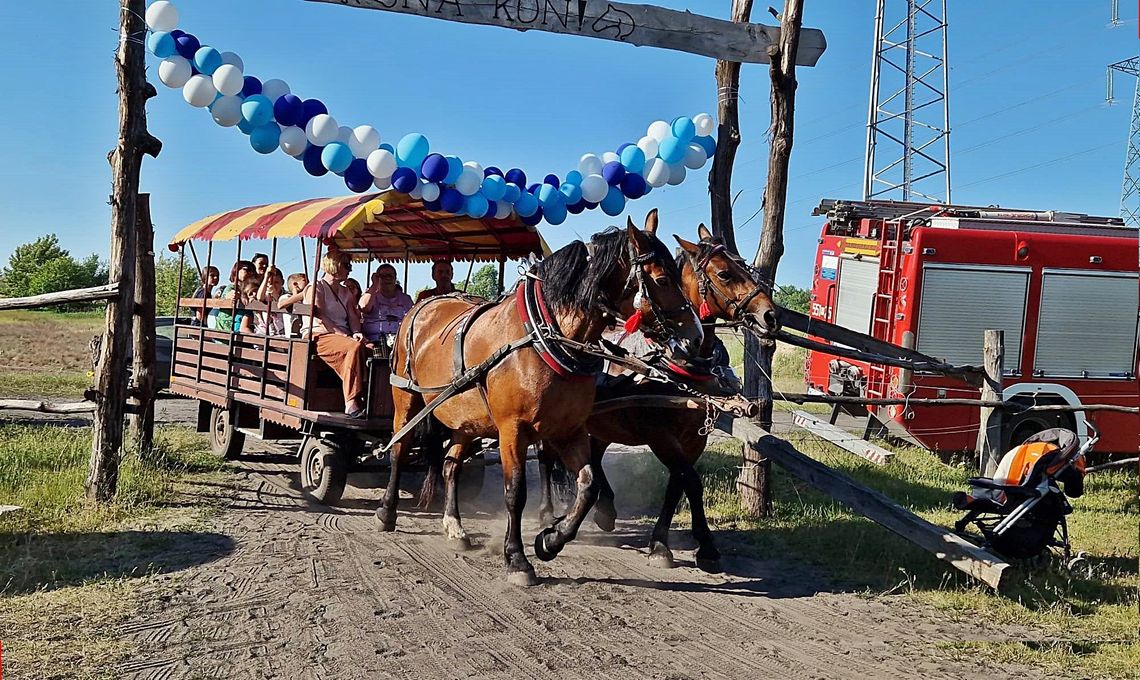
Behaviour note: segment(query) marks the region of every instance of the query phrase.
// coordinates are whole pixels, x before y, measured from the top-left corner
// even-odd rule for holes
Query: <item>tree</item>
[[[498,272],[493,264],[485,264],[473,273],[469,285],[459,284],[456,288],[489,300],[496,300],[501,293],[498,284]]]
[[[173,257],[159,256],[155,260],[155,291],[156,311],[157,315],[174,315],[176,307],[178,290],[179,260]],[[193,266],[187,266],[183,272],[182,297],[190,297],[200,284],[199,275]]]
[[[9,258],[9,264],[0,273],[0,295],[7,297],[21,297],[103,285],[107,283],[107,271],[96,254],[80,260],[73,258],[68,251],[60,247],[56,235],[50,234],[18,247]],[[55,307],[60,311],[71,311],[90,307],[90,305],[80,304]]]
[[[7,297],[20,297],[28,295],[29,281],[47,262],[61,258],[69,258],[71,254],[61,248],[56,235],[50,234],[41,237],[32,242],[18,246],[10,256],[8,265],[0,273],[0,295]]]
[[[810,291],[793,285],[786,285],[778,288],[774,294],[773,302],[782,307],[803,313],[808,313],[810,301]]]

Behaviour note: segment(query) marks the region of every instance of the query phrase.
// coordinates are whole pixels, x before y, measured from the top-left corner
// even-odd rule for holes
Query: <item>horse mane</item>
[[[538,264],[536,273],[543,283],[543,296],[552,307],[560,311],[587,311],[596,303],[604,284],[626,258],[626,231],[615,227],[611,227],[591,237],[593,255],[582,241],[576,240],[561,248]],[[654,254],[674,281],[680,281],[680,272],[664,245],[653,237]]]

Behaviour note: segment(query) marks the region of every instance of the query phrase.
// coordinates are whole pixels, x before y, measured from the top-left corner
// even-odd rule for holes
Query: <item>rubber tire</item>
[[[1009,418],[1004,425],[1004,430],[1008,434],[1003,446],[1002,454],[1018,446],[1031,436],[1050,428],[1063,427],[1069,429],[1075,429],[1074,425],[1061,417],[1052,417],[1048,414],[1028,412],[1016,414]]]
[[[222,407],[214,406],[210,418],[209,440],[211,451],[227,460],[233,460],[241,454],[245,443],[245,434],[236,430],[230,420],[230,412]]]
[[[339,502],[346,487],[347,479],[348,461],[340,446],[330,441],[311,438],[307,442],[300,455],[300,474],[302,491],[308,498],[322,504],[332,506]]]

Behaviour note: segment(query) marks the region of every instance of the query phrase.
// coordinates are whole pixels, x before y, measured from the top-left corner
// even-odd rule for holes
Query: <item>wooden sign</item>
[[[779,40],[780,27],[734,22],[655,6],[596,0],[309,0],[360,8],[381,10],[458,22],[502,27],[521,31],[534,30],[604,39],[640,46],[650,46],[681,51],[725,60],[746,63],[769,63],[768,48]],[[817,29],[804,28],[801,32],[796,64],[802,66],[814,66],[826,47],[824,33]]]

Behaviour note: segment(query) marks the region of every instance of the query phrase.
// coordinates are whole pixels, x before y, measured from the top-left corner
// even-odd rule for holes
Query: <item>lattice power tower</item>
[[[1113,85],[1114,75],[1117,72],[1137,77],[1134,92],[1121,195],[1120,214],[1127,224],[1140,226],[1140,55],[1109,65],[1107,76],[1107,100],[1111,103],[1114,99]]]
[[[864,199],[928,200],[941,203],[950,203],[950,172],[946,0],[877,0],[874,49],[872,64],[863,195]]]

